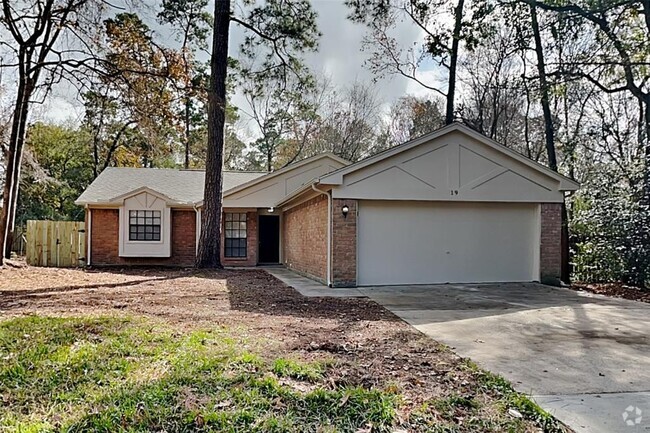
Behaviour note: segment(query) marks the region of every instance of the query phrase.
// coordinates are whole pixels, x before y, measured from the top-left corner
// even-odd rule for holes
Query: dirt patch
[[[650,303],[650,290],[643,290],[639,288],[630,286],[620,283],[576,283],[571,286],[574,290],[591,292],[591,293],[626,299],[643,302]]]
[[[487,412],[496,411],[498,395],[491,396],[478,385],[475,371],[466,367],[466,362],[452,352],[416,331],[384,308],[368,299],[306,298],[262,270],[244,270],[202,271],[190,269],[133,269],[85,270],[18,267],[0,268],[0,318],[33,314],[65,316],[98,315],[142,315],[165,321],[181,328],[226,327],[237,330],[236,335],[242,345],[249,346],[270,357],[295,357],[306,360],[325,360],[335,367],[328,370],[328,380],[334,385],[340,384],[399,389],[404,398],[400,417],[408,418],[410,411],[418,409],[424,402],[456,395],[465,396],[479,395],[486,400]],[[531,422],[522,431],[538,431]],[[489,413],[497,418],[509,415]]]

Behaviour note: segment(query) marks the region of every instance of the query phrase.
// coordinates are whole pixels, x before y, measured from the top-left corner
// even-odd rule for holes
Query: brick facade
[[[327,280],[327,214],[328,204],[326,195],[320,195],[284,212],[282,223],[282,247],[283,251],[282,260],[286,267],[300,273],[308,275],[322,282]]]
[[[172,209],[171,214],[172,227],[171,232],[171,257],[167,258],[145,257],[119,257],[119,209],[91,209],[91,265],[101,266],[106,265],[148,265],[171,266],[193,266],[195,261],[196,241],[196,214],[194,210],[178,210]]]
[[[224,255],[225,235],[224,226],[225,218],[222,217],[221,226],[221,263],[225,266],[257,266],[258,250],[258,212],[248,211],[246,216],[247,256],[246,258],[226,258]],[[229,212],[229,210],[224,210],[224,214]],[[233,209],[232,212],[239,212],[237,210]]]
[[[560,283],[561,269],[561,224],[561,215],[562,203],[541,203],[541,227],[540,250],[540,281],[543,283],[556,285]]]
[[[333,199],[332,206],[332,285],[335,287],[356,287],[357,260],[357,200]],[[345,204],[349,207],[349,211],[346,217],[343,217],[342,208]]]

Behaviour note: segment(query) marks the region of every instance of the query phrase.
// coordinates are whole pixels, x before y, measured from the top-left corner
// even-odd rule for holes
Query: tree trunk
[[[645,115],[643,140],[644,148],[644,156],[643,197],[642,204],[650,207],[650,94],[645,95]]]
[[[191,102],[188,96],[185,101],[184,114],[185,132],[184,130],[185,138],[184,136],[185,142],[185,153],[184,168],[189,170],[190,160],[190,122],[191,124],[190,115],[190,106]]]
[[[5,183],[3,193],[3,211],[0,220],[0,256],[10,258],[13,241],[16,212],[18,189],[19,191],[20,172],[26,127],[26,123],[29,106],[29,102],[34,87],[26,80],[22,78],[19,81],[18,91],[13,113],[12,126],[9,145],[6,160]],[[0,257],[0,265],[2,260]]]
[[[537,14],[537,9],[535,5],[530,4],[531,24],[534,37],[541,96],[540,100],[542,107],[545,126],[545,140],[549,167],[557,173],[558,168],[555,145],[553,119],[551,114],[549,98],[549,88],[545,68],[545,62],[543,49]],[[567,207],[563,202],[561,218],[562,222],[561,231],[561,281],[569,283],[571,271],[570,260],[570,250]]]
[[[222,193],[222,172],[224,141],[226,97],[226,80],[228,57],[228,40],[229,32],[230,0],[215,0],[210,86],[208,90],[208,137],[206,161],[204,199],[200,237],[196,263],[198,267],[209,267],[220,268]]]
[[[445,124],[447,125],[452,124],[455,118],[454,113],[454,107],[457,66],[460,38],[460,33],[462,29],[463,10],[464,6],[464,0],[459,0],[454,11],[454,15],[455,21],[453,34],[449,72],[449,79],[446,105]]]
[[[543,49],[537,15],[537,9],[535,5],[530,5],[531,25],[533,32],[535,44],[535,49],[537,60],[537,67],[540,84],[540,90],[541,96],[540,100],[542,107],[545,126],[545,140],[549,167],[554,171],[558,171],[554,139],[553,119],[551,113],[549,99],[549,91],[545,68],[545,63]]]

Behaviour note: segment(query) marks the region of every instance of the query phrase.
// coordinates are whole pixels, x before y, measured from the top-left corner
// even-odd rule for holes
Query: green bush
[[[571,226],[573,252],[574,280],[588,282],[620,282],[646,288],[650,285],[650,208],[641,200],[639,191],[630,191],[620,185],[611,185],[585,185],[583,191],[574,199]]]

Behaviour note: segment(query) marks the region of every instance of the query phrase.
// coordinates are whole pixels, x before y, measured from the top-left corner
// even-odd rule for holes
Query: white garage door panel
[[[533,204],[420,202],[361,201],[360,206],[358,228],[358,285],[428,284],[427,283],[529,281],[535,279],[539,231],[538,206]]]

